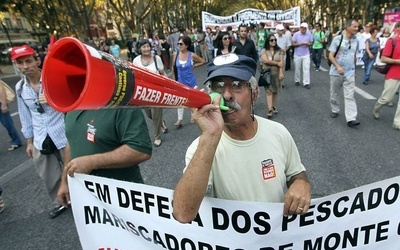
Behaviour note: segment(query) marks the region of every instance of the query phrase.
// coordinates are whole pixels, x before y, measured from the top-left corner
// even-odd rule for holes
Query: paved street
[[[313,197],[321,197],[399,175],[400,153],[400,132],[391,128],[396,107],[383,107],[380,120],[373,120],[372,109],[383,88],[384,77],[375,71],[372,72],[372,79],[369,85],[362,85],[363,68],[357,68],[357,92],[356,97],[361,125],[356,129],[347,127],[343,112],[335,119],[330,118],[329,93],[329,74],[323,69],[319,72],[311,71],[311,89],[294,86],[294,70],[292,66],[292,70],[285,72],[285,87],[280,95],[278,104],[279,114],[272,119],[287,127],[296,141],[303,163],[307,169],[312,186]],[[0,249],[81,249],[71,210],[52,220],[48,218],[48,211],[51,205],[47,194],[41,181],[36,173],[32,163],[26,156],[24,147],[12,152],[7,151],[9,137],[1,125],[0,132],[0,185],[3,189],[3,196],[6,207],[0,217]],[[177,118],[176,109],[164,109],[164,117],[169,128],[169,133],[164,135],[162,145],[154,149],[152,158],[141,166],[146,184],[173,189],[181,174],[184,164],[184,155],[187,147],[199,134],[199,130],[195,124],[190,124],[190,112],[186,109],[184,117],[184,126],[177,131],[173,125]],[[254,110],[257,115],[266,117],[267,112],[264,91],[262,89]],[[206,66],[196,69],[199,87],[206,76]],[[21,129],[15,101],[10,107],[16,126]],[[2,78],[13,87],[19,78],[7,76]],[[397,104],[398,94],[393,102]],[[149,132],[153,135],[151,123]],[[326,60],[323,64],[327,70]],[[343,110],[343,97],[341,108]]]

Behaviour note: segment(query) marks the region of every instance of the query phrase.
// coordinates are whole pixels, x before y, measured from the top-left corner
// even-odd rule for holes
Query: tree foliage
[[[380,24],[382,20],[384,7],[400,5],[399,0],[370,0],[366,1],[360,0],[269,0],[265,1],[253,0],[244,1],[238,0],[225,1],[215,0],[153,0],[149,1],[135,0],[15,0],[2,0],[0,4],[0,11],[20,14],[26,18],[34,30],[45,30],[49,35],[56,31],[59,36],[68,36],[73,35],[83,39],[87,34],[88,22],[98,25],[100,29],[105,30],[106,26],[111,23],[116,26],[122,35],[126,34],[126,29],[133,33],[145,34],[150,35],[155,29],[160,32],[170,30],[174,27],[183,28],[201,27],[201,14],[203,10],[220,16],[230,15],[245,8],[253,8],[266,10],[287,9],[297,5],[301,7],[302,20],[312,23],[317,21],[332,28],[336,26],[341,26],[346,20],[353,18],[365,23],[370,21]]]

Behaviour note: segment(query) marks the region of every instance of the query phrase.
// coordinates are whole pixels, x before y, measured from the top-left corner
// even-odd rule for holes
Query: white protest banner
[[[243,23],[247,25],[251,23],[256,24],[263,22],[265,23],[267,27],[274,27],[278,24],[286,24],[292,26],[300,26],[300,7],[294,7],[287,10],[271,10],[267,11],[255,9],[250,8],[244,9],[229,16],[219,16],[203,11],[202,12],[202,29],[205,31],[208,26],[213,30],[215,30],[215,26],[219,26],[221,30],[226,30],[226,26],[232,26],[233,30],[238,30],[239,25]]]
[[[364,63],[362,59],[364,55],[365,51],[365,43],[367,39],[364,34],[358,33],[357,33],[356,37],[358,41],[358,50],[356,52],[356,65],[364,65]]]
[[[108,249],[129,250],[142,249],[223,250],[237,249],[256,250],[296,250],[365,249],[369,250],[384,249],[399,249],[400,235],[399,191],[400,176],[325,197],[314,199],[308,213],[302,216],[282,217],[283,203],[275,203],[230,201],[205,197],[196,219],[191,224],[181,224],[172,218],[172,190],[140,184],[130,183],[87,175],[75,174],[74,178],[68,178],[72,205],[75,222],[83,249]]]
[[[365,47],[364,49],[360,49],[357,51],[356,58],[356,65],[364,65],[363,57],[366,52],[365,51]]]

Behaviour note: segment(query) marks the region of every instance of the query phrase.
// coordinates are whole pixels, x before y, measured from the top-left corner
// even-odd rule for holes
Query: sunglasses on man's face
[[[179,46],[183,46],[185,44],[183,43],[178,43]]]

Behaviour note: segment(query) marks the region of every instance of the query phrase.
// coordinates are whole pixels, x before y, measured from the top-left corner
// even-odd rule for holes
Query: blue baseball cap
[[[207,78],[204,83],[208,82],[214,78],[222,76],[226,76],[235,78],[239,80],[248,81],[253,77],[255,77],[256,72],[257,64],[252,58],[242,55],[239,55],[232,53],[216,56],[207,66],[208,73]]]

